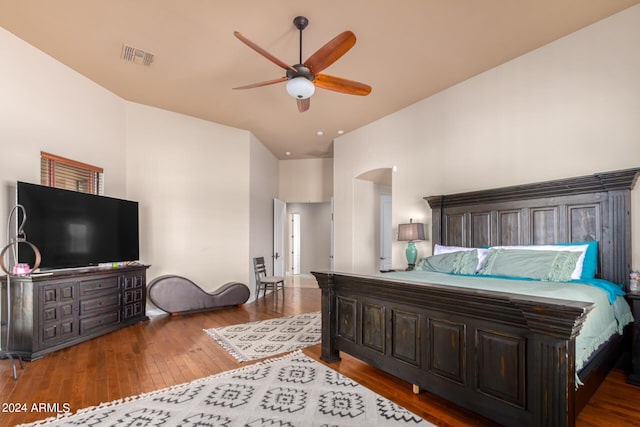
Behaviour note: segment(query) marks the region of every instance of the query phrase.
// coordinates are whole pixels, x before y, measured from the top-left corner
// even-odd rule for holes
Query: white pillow
[[[476,268],[476,272],[479,272],[485,266],[487,259],[489,255],[489,250],[482,248],[474,248],[454,246],[446,246],[435,244],[434,249],[434,255],[462,251],[469,251],[477,249],[478,257],[478,264]]]
[[[494,246],[491,248],[502,249],[514,249],[535,250],[558,251],[582,252],[577,261],[570,278],[575,280],[581,278],[584,260],[588,245],[522,245],[520,246]]]

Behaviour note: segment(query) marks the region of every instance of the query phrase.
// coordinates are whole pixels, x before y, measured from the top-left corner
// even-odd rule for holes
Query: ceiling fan
[[[299,16],[293,19],[294,26],[300,31],[300,59],[298,64],[289,65],[274,56],[236,31],[234,35],[245,44],[278,66],[286,70],[286,75],[279,78],[251,84],[234,88],[235,89],[247,89],[274,84],[286,81],[287,92],[297,100],[297,105],[300,112],[308,111],[310,104],[310,98],[317,87],[347,94],[365,96],[371,92],[371,87],[363,83],[320,73],[346,53],[356,43],[356,36],[350,31],[344,31],[320,48],[304,62],[302,62],[302,32],[307,26],[309,22],[306,17]]]

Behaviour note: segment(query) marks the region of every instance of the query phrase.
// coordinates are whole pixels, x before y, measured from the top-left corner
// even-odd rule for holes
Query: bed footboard
[[[526,297],[504,293],[412,283],[375,277],[335,273],[314,272],[322,293],[322,339],[321,358],[329,363],[339,360],[341,351],[432,393],[436,394],[504,425],[525,426],[573,426],[575,422],[575,339],[592,305],[588,303]]]

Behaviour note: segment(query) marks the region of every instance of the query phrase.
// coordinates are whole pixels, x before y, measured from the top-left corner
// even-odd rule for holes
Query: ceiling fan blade
[[[310,106],[310,98],[305,98],[307,99],[297,99],[297,104],[299,112],[304,112],[308,110]]]
[[[280,67],[286,70],[291,70],[296,73],[298,71],[290,65],[284,62],[272,55],[268,52],[256,44],[245,37],[237,31],[235,31],[234,34],[236,37],[248,46],[269,60]]]
[[[313,74],[317,74],[328,67],[347,52],[356,42],[356,36],[350,31],[344,31],[319,49],[304,62],[304,65],[310,69]]]
[[[233,88],[234,90],[237,89],[247,89],[259,87],[278,83],[283,82],[288,80],[289,79],[285,76],[284,76],[277,79],[270,80],[251,84]]]
[[[368,95],[372,89],[370,86],[359,82],[324,74],[316,74],[313,82],[315,86],[321,88],[348,94],[364,96]]]

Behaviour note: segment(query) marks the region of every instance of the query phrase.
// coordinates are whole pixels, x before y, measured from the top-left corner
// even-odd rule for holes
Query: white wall
[[[163,274],[185,275],[208,290],[216,289],[227,281],[238,281],[251,285],[250,251],[271,238],[271,211],[256,207],[261,196],[271,199],[277,194],[278,162],[249,132],[138,104],[127,102],[0,28],[0,144],[3,154],[0,159],[0,241],[5,241],[5,223],[17,180],[39,183],[40,151],[46,151],[104,168],[106,195],[140,201],[141,261],[150,264],[149,280]],[[250,185],[262,185],[260,191],[252,191]]]
[[[354,212],[358,212],[359,195],[354,189],[354,178],[371,169],[398,166],[393,178],[393,227],[411,217],[431,225],[429,207],[422,198],[431,195],[460,192],[590,174],[599,172],[640,166],[640,8],[636,6],[489,71],[339,138],[334,145],[335,253],[336,271],[353,271],[355,252],[359,250],[363,237],[354,240],[355,228]],[[633,249],[634,269],[640,267],[640,188],[633,193]],[[403,268],[405,243],[395,242],[393,253],[393,268]],[[417,245],[421,255],[430,253],[430,242],[421,242]]]
[[[2,152],[0,159],[0,242],[6,242],[6,223],[11,204],[15,203],[15,184],[17,180],[40,184],[40,152],[44,151],[105,168],[105,193],[111,196],[124,198],[126,194],[125,143],[124,103],[121,99],[1,28],[0,29],[0,118],[0,145]]]
[[[259,257],[264,257],[268,272],[272,272],[273,254],[273,199],[278,197],[278,171],[279,161],[255,136],[251,135],[250,154],[250,247],[250,258]],[[255,278],[252,261],[249,264],[249,273],[250,277],[247,283],[251,290],[253,299],[255,292]]]
[[[152,265],[148,273],[149,279],[166,274],[182,275],[192,280],[206,290],[211,291],[232,280],[249,284],[247,265],[249,258],[249,170],[250,136],[249,132],[139,104],[127,103],[127,194],[140,203],[141,245],[141,260]]]
[[[333,159],[302,159],[300,160],[281,160],[279,163],[279,198],[289,203],[310,203],[329,202],[333,194]]]

